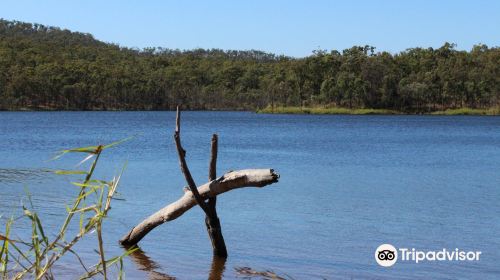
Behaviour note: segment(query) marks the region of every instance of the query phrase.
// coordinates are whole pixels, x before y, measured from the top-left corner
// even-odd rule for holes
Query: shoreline
[[[263,109],[233,109],[229,108],[213,109],[184,109],[184,111],[213,112],[252,112],[258,114],[285,114],[308,115],[413,115],[456,116],[500,116],[500,107],[494,107],[487,109],[478,109],[468,108],[448,109],[443,111],[423,112],[406,112],[388,109],[376,109],[370,108],[352,109],[340,107],[323,108],[321,107],[298,107],[290,106],[288,107],[276,107],[272,110],[269,106]],[[150,110],[146,109],[122,109],[110,108],[104,109],[100,108],[88,109],[60,109],[38,108],[21,108],[10,110],[0,110],[0,112],[162,112],[175,111],[175,109],[154,109]]]
[[[273,109],[267,107],[263,109],[257,110],[256,113],[265,114],[301,114],[305,115],[309,114],[314,115],[427,115],[450,116],[462,115],[479,116],[500,116],[500,108],[496,107],[485,109],[462,108],[454,109],[448,109],[443,111],[423,112],[406,112],[388,109],[375,109],[371,108],[353,109],[338,107],[327,108],[317,107],[276,107]]]

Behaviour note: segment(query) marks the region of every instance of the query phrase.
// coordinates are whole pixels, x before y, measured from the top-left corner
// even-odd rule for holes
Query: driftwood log
[[[199,187],[198,191],[202,199],[207,199],[231,190],[244,187],[262,187],[278,181],[279,175],[271,169],[249,169],[247,170],[242,170],[229,172],[215,180],[207,183]],[[166,222],[174,220],[196,205],[196,201],[191,191],[186,191],[182,197],[176,201],[166,206],[147,218],[135,227],[119,241],[123,245],[132,245],[136,244],[148,233],[156,227]]]
[[[231,171],[216,179],[217,141],[217,135],[213,134],[211,145],[211,156],[209,166],[209,182],[197,188],[185,160],[186,151],[182,147],[180,139],[180,112],[177,108],[176,126],[174,137],[179,158],[180,167],[188,185],[184,190],[184,195],[176,201],[166,206],[150,216],[134,227],[124,236],[120,239],[120,243],[125,246],[131,246],[135,245],[154,228],[166,222],[171,221],[179,217],[194,206],[198,204],[206,214],[205,222],[212,245],[214,255],[223,258],[227,257],[227,252],[216,210],[216,196],[231,190],[244,187],[262,187],[277,182],[279,178],[279,174],[272,169],[251,169],[235,171]]]

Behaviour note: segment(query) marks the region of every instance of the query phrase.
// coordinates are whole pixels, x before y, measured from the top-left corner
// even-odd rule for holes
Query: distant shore
[[[386,109],[364,108],[352,109],[341,107],[297,107],[299,106],[273,107],[269,106],[265,108],[256,110],[241,108],[199,108],[183,109],[186,111],[245,111],[254,112],[260,114],[301,114],[305,115],[309,114],[316,115],[445,115],[452,116],[456,115],[487,116],[500,116],[500,107],[494,107],[486,109],[463,108],[453,109],[449,109],[442,111],[420,112],[405,112],[396,110]],[[24,108],[6,109],[0,109],[0,112],[50,112],[65,111],[69,112],[74,111],[99,112],[104,112],[108,111],[115,112],[142,111],[173,111],[173,109],[145,109],[101,108],[95,108],[83,110],[79,109],[65,109],[45,107],[22,107]]]
[[[290,106],[286,107],[269,107],[255,111],[258,113],[271,114],[315,114],[322,115],[320,114],[329,115],[337,114],[348,115],[417,115],[415,114],[424,115],[486,115],[495,116],[500,115],[500,108],[498,107],[483,109],[464,108],[452,109],[448,109],[443,111],[423,112],[417,112],[413,113],[387,109],[375,109],[371,108],[353,109],[338,107],[332,107],[328,108],[322,107],[294,107]]]

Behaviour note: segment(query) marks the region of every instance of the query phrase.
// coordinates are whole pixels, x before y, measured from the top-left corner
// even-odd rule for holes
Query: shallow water
[[[500,277],[500,235],[500,117],[263,115],[244,112],[183,112],[182,136],[189,166],[198,184],[206,181],[211,133],[219,133],[218,175],[228,170],[251,168],[274,168],[281,174],[280,182],[261,189],[247,188],[224,194],[218,200],[218,210],[229,255],[226,263],[212,262],[211,247],[205,229],[203,212],[197,207],[176,220],[155,229],[140,244],[142,251],[125,261],[126,278],[169,279],[208,279],[213,265],[212,276],[222,273],[225,279],[238,278],[237,267],[249,267],[258,271],[270,270],[294,279],[438,278],[493,279]],[[20,215],[21,200],[26,201],[26,185],[32,195],[34,204],[49,228],[55,233],[65,211],[65,205],[78,189],[68,183],[79,178],[55,176],[46,170],[58,168],[71,169],[83,158],[79,154],[50,161],[56,151],[67,148],[107,143],[130,136],[134,139],[104,152],[97,176],[110,179],[128,162],[119,190],[122,200],[116,200],[104,227],[107,256],[124,253],[117,240],[143,218],[180,197],[185,183],[179,169],[172,136],[175,116],[173,112],[0,112],[0,229],[4,226],[7,217]],[[378,267],[373,252],[383,242],[396,246],[426,250],[455,249],[482,251],[480,262],[399,262],[391,268]],[[56,275],[71,278],[84,273],[73,258],[68,257],[56,268]],[[97,262],[95,239],[85,239],[78,249],[85,260]],[[28,230],[20,222],[16,231],[22,236]]]

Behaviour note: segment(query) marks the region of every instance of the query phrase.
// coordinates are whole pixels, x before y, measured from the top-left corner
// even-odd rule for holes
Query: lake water
[[[221,195],[217,204],[229,257],[222,270],[224,279],[239,278],[236,267],[249,267],[260,271],[271,270],[282,276],[297,279],[427,279],[431,278],[498,279],[500,275],[500,117],[267,115],[245,112],[183,112],[182,137],[189,166],[197,184],[206,183],[211,133],[219,134],[218,176],[226,171],[248,168],[273,168],[281,174],[280,182],[261,189],[251,188],[240,189]],[[2,231],[7,217],[21,215],[21,200],[26,201],[26,186],[32,194],[34,204],[50,231],[55,232],[65,213],[65,205],[79,190],[69,183],[80,178],[53,175],[45,169],[72,169],[82,159],[81,155],[72,155],[53,161],[47,161],[60,149],[107,143],[134,135],[134,139],[104,152],[96,177],[111,179],[128,162],[119,190],[123,200],[116,200],[104,227],[107,256],[124,253],[117,240],[145,217],[180,197],[185,183],[179,167],[172,135],[175,119],[175,112],[0,112],[0,227]],[[203,212],[197,206],[175,221],[159,226],[139,243],[143,252],[125,260],[125,271],[127,279],[169,279],[208,279],[212,265],[211,246],[205,229]],[[483,251],[479,262],[399,262],[389,269],[378,266],[374,258],[375,249],[382,243],[422,250],[458,249]],[[68,256],[56,269],[57,278],[74,278],[83,273],[75,259]],[[78,252],[91,264],[97,261],[95,238],[87,238],[78,247]],[[21,236],[28,231],[27,225],[20,221],[15,231]]]

